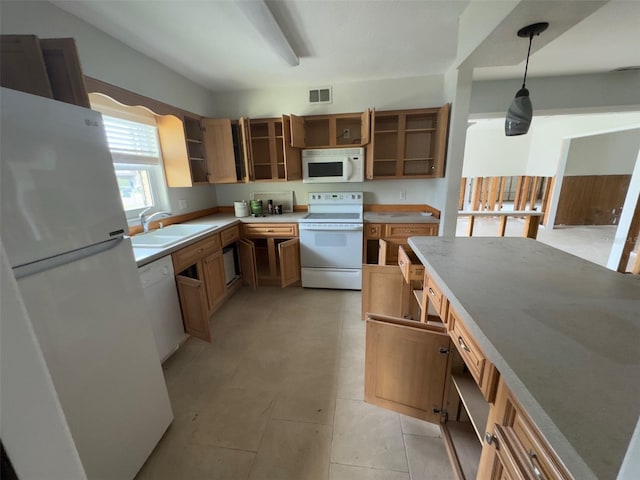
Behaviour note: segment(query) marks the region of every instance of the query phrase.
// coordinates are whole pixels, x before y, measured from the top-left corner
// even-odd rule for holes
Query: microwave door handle
[[[352,158],[347,156],[345,162],[345,171],[343,175],[343,180],[347,181],[352,177],[353,171]]]

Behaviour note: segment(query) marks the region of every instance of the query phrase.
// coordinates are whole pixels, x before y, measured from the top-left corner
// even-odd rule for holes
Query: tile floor
[[[364,323],[360,320],[361,292],[262,287],[256,291],[244,287],[226,303],[210,322],[214,339],[210,345],[192,338],[163,365],[175,416],[174,421],[138,475],[139,480],[162,479],[384,480],[429,480],[452,479],[453,475],[438,427],[364,403],[363,398],[364,366]]]

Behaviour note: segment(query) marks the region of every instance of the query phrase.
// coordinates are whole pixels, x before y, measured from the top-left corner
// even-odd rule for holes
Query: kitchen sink
[[[132,247],[161,248],[167,247],[201,233],[216,228],[216,225],[183,225],[175,224],[156,230],[131,237]]]
[[[183,237],[198,234],[207,230],[215,229],[218,225],[211,225],[207,224],[205,225],[183,224],[173,224],[166,227],[148,233],[152,234],[156,233],[159,235],[178,235]]]

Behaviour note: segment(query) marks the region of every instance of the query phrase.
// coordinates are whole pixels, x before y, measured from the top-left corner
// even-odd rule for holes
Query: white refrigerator
[[[149,320],[149,316],[129,239],[124,238],[127,225],[100,114],[80,107],[2,88],[0,94],[1,117],[0,186],[1,207],[0,234],[32,327],[39,343],[83,467],[89,479],[130,479],[134,477],[173,419],[170,403]]]

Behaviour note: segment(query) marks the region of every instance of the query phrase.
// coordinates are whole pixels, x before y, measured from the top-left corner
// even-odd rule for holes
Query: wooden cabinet
[[[491,406],[480,463],[478,478],[497,479],[507,478],[511,479],[552,480],[569,480],[573,478],[564,467],[562,463],[521,407],[502,379],[498,384],[495,404]]]
[[[216,233],[173,253],[172,257],[185,329],[187,333],[208,342],[212,341],[209,326],[209,319],[211,315],[222,303],[229,292],[226,284],[220,234]]]
[[[300,262],[300,250],[297,224],[244,224],[242,230],[243,238],[240,242],[240,262],[244,283],[255,288],[258,284],[267,285],[279,285],[283,288],[299,282],[301,277]]]
[[[233,126],[230,119],[215,119],[184,115],[181,119],[173,115],[156,116],[168,187],[187,187],[212,183],[236,183],[246,180],[243,150],[237,144],[242,141],[238,131],[238,125]]]
[[[450,104],[439,108],[392,111],[373,111],[371,115],[371,141],[367,151],[366,179],[403,178],[432,178],[444,176]]]
[[[255,181],[275,181],[302,180],[302,172],[300,150],[292,147],[289,141],[291,128],[291,121],[288,115],[284,115],[280,118],[260,119],[250,119],[244,118],[240,119],[241,130],[244,136],[243,141],[243,150],[246,160],[249,179]]]
[[[386,224],[365,224],[363,262],[370,264],[396,264],[398,257],[398,248],[401,246],[405,247],[405,251],[409,251],[408,238],[412,236],[437,236],[439,225],[436,223],[390,223]]]
[[[33,35],[1,35],[0,40],[0,82],[3,87],[9,88],[89,108],[89,100],[74,39],[68,38],[40,39]]]
[[[363,312],[366,320],[365,387],[365,401],[397,412],[440,425],[447,450],[457,479],[476,479],[482,448],[481,444],[489,413],[489,402],[494,401],[498,375],[497,370],[487,359],[453,309],[448,308],[448,301],[429,273],[412,252],[400,246],[396,265],[363,265]],[[446,327],[442,320],[448,315],[449,320]]]
[[[369,109],[364,112],[327,115],[307,116],[299,116],[291,115],[291,127],[290,144],[297,148],[310,148],[360,146],[367,145],[370,140],[370,117],[371,113]]]

